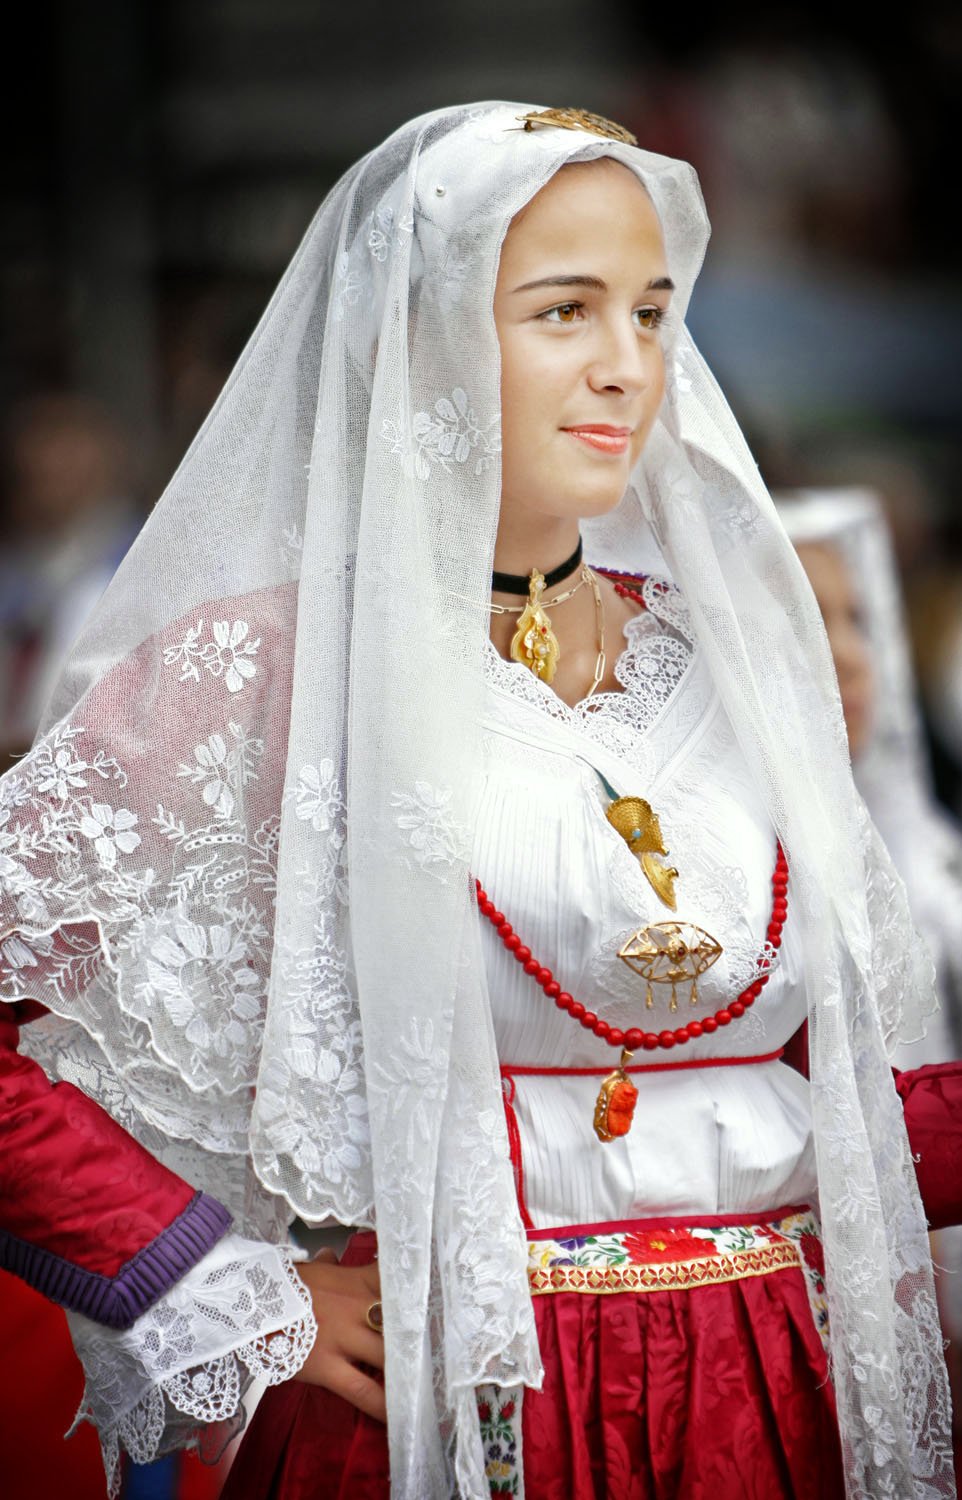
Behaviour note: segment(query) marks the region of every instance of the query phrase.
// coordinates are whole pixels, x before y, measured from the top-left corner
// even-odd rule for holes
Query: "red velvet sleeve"
[[[229,1227],[230,1217],[220,1203],[195,1190],[156,1160],[98,1105],[70,1083],[51,1083],[37,1063],[17,1053],[18,1026],[43,1010],[31,1001],[0,1005],[0,1266],[15,1273],[52,1299],[113,1327],[128,1326],[211,1248]]]
[[[896,1088],[902,1100],[906,1124],[924,1208],[931,1228],[935,1229],[962,1222],[962,1060],[932,1065],[895,1074]]]
[[[935,1229],[962,1222],[962,1061],[954,1061],[903,1072],[893,1070],[896,1089],[902,1101],[905,1121],[924,1209],[931,1228]],[[808,1078],[808,1021],[793,1036],[784,1051],[784,1061]]]

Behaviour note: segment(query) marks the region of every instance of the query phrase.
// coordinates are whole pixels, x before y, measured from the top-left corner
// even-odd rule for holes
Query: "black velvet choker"
[[[529,592],[530,575],[517,575],[495,571],[492,575],[492,590],[520,596],[527,596]],[[544,576],[544,587],[549,590],[560,583],[574,572],[581,565],[583,552],[582,542],[580,538],[575,552],[555,569]]]

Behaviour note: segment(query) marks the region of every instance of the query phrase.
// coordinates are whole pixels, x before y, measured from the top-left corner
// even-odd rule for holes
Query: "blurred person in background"
[[[780,514],[808,576],[821,611],[836,668],[855,781],[907,887],[912,916],[934,960],[941,1010],[929,1019],[925,1036],[895,1049],[892,1065],[902,1069],[941,1063],[962,1055],[962,828],[935,797],[927,755],[898,574],[885,511],[873,492],[850,487],[831,490],[815,489],[775,494]],[[962,1456],[962,1231],[954,1226],[937,1232],[933,1246],[937,1291],[953,1392],[957,1464]]]
[[[959,942],[962,905],[962,828],[935,797],[928,761],[900,586],[886,518],[878,498],[872,492],[853,488],[776,493],[777,507],[811,583],[824,620],[836,670],[856,784],[906,886],[914,919],[926,940],[936,966],[941,1010],[930,1020],[925,1039],[900,1047],[893,1057],[897,1067],[912,1067],[962,1055],[962,953]]]
[[[131,497],[130,457],[126,438],[117,422],[99,402],[76,393],[47,393],[28,398],[11,407],[0,427],[0,765],[28,748],[64,656],[115,571],[143,520]]]

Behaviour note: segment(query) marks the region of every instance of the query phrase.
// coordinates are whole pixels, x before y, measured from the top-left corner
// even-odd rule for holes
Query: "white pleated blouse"
[[[615,1027],[661,1031],[713,1014],[754,980],[771,913],[776,837],[673,586],[648,579],[644,591],[649,610],[628,623],[616,674],[625,691],[598,695],[571,709],[522,665],[506,662],[491,648],[487,661],[486,768],[472,869],[532,953],[579,1002]],[[807,1082],[787,1064],[774,1060],[741,1065],[673,1069],[633,1075],[639,1096],[630,1133],[605,1144],[595,1136],[592,1115],[602,1076],[513,1075],[513,1106],[519,1127],[527,1207],[536,1228],[615,1221],[659,1215],[724,1214],[814,1202],[815,1170]],[[613,1069],[621,1054],[557,1009],[484,921],[482,937],[497,1050],[503,1067]],[[755,1005],[732,1024],[671,1051],[636,1052],[633,1064],[763,1056],[784,1046],[806,1014],[789,888],[789,909],[776,969]],[[691,922],[717,938],[724,953],[698,981],[698,1004],[691,1005],[689,985],[678,986],[676,1012],[670,1012],[671,986],[653,985],[654,1009],[645,1008],[645,982],[616,955],[639,927],[668,920]],[[620,796],[643,796],[657,813],[677,878],[675,914],[657,898],[634,854],[604,815],[612,798],[604,782]]]

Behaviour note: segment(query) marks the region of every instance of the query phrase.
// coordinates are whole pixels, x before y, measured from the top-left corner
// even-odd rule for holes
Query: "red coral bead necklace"
[[[476,896],[480,912],[493,924],[505,947],[559,1009],[610,1046],[623,1049],[618,1068],[604,1080],[595,1107],[594,1128],[600,1139],[606,1142],[629,1131],[638,1094],[624,1070],[636,1050],[671,1049],[710,1034],[740,1018],[755,1002],[769,978],[787,914],[788,862],[779,841],[772,880],[773,900],[764,949],[756,960],[756,977],[732,1001],[704,1019],[690,1021],[675,1029],[649,1032],[639,1028],[622,1029],[613,1027],[562,989],[550,968],[538,961],[476,879]]]

